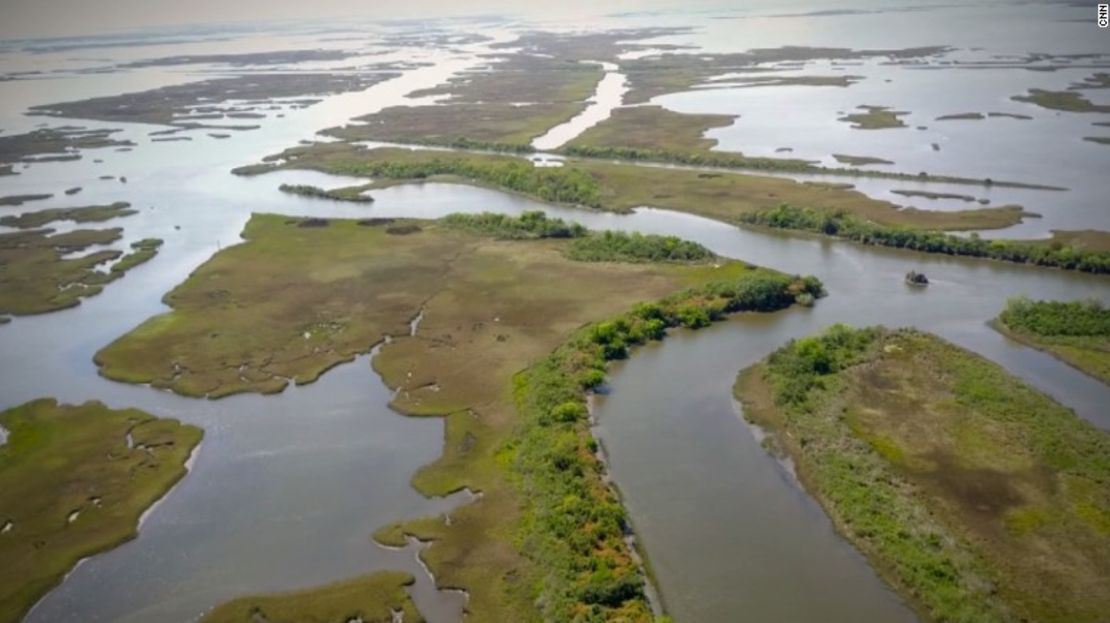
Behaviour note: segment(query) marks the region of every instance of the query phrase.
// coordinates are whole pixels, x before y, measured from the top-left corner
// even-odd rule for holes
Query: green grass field
[[[39,598],[56,585],[80,559],[112,548],[136,536],[139,516],[186,474],[184,463],[201,439],[202,430],[170,419],[159,419],[135,409],[113,410],[95,401],[76,406],[60,405],[52,399],[39,399],[0,413],[0,423],[10,434],[0,451],[0,623],[18,622]]]

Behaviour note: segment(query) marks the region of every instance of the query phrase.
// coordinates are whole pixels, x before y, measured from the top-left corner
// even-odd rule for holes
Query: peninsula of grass
[[[875,157],[863,156],[857,156],[842,154],[832,154],[832,156],[838,163],[854,166],[883,165],[894,165],[893,161]]]
[[[640,241],[585,232],[580,227],[532,213],[517,217],[486,215],[455,216],[440,221],[330,220],[305,228],[303,220],[256,214],[247,225],[243,244],[222,250],[166,297],[173,311],[148,321],[96,355],[105,375],[135,382],[153,382],[183,393],[221,395],[237,391],[276,391],[291,377],[303,381],[391,336],[371,363],[395,392],[391,406],[405,415],[446,417],[444,456],[417,472],[412,484],[425,495],[443,495],[466,488],[482,494],[474,502],[450,512],[450,521],[423,519],[378,532],[392,543],[407,534],[433,541],[421,554],[441,586],[468,590],[467,621],[598,621],[651,622],[642,572],[625,540],[628,519],[606,482],[585,415],[586,391],[604,381],[606,362],[626,356],[637,344],[662,337],[670,326],[700,327],[733,311],[771,311],[821,295],[820,283],[724,260],[644,261],[636,249],[685,248],[662,236]],[[577,261],[569,250],[594,235],[606,253],[602,261]],[[409,321],[422,313],[417,334],[409,335]],[[406,235],[389,234],[404,224]]]
[[[130,208],[130,204],[126,202],[116,202],[111,204],[66,208],[54,208],[41,210],[34,212],[27,212],[17,216],[8,216],[0,217],[0,225],[22,229],[31,228],[38,228],[54,222],[67,221],[78,223],[101,222],[130,215],[137,214],[136,210]]]
[[[108,121],[137,122],[170,125],[179,122],[187,123],[202,119],[222,119],[225,112],[235,112],[216,105],[231,100],[259,100],[360,91],[400,74],[387,72],[338,73],[304,73],[262,73],[216,78],[136,92],[32,107],[31,114]],[[0,161],[4,161],[2,143],[0,143]]]
[[[159,419],[136,409],[113,410],[95,401],[76,406],[62,405],[51,399],[39,399],[0,413],[0,423],[8,432],[7,442],[0,446],[0,623],[16,623],[83,558],[111,549],[136,536],[139,516],[167,492],[186,473],[185,462],[202,437],[201,429],[169,419]]]
[[[1051,91],[1039,89],[1030,89],[1027,95],[1011,97],[1012,100],[1036,105],[1046,109],[1082,113],[1092,112],[1097,113],[1110,113],[1110,105],[1097,105],[1093,103],[1083,95],[1074,91]]]
[[[37,194],[29,194],[11,195],[0,197],[0,206],[19,206],[28,202],[39,201],[51,198],[54,194],[46,193],[39,193]]]
[[[687,169],[654,167],[569,158],[562,167],[536,167],[522,159],[505,155],[382,148],[371,149],[345,143],[320,143],[286,150],[266,163],[237,168],[237,174],[250,175],[281,169],[308,169],[338,174],[373,178],[379,185],[417,181],[462,182],[520,193],[546,201],[625,213],[643,205],[686,212],[737,224],[742,215],[772,209],[784,202],[819,206],[828,211],[842,210],[881,225],[925,229],[955,230],[1004,228],[1019,223],[1023,217],[1022,211],[1007,207],[954,211],[933,211],[902,208],[890,202],[870,198],[860,192],[836,186],[807,184],[779,177],[759,176],[729,171],[710,172]]]
[[[937,117],[935,121],[960,120],[983,120],[987,117],[983,113],[973,112],[963,113],[944,115]]]
[[[364,185],[345,187],[334,189],[325,189],[310,185],[301,185],[281,184],[278,189],[283,192],[307,197],[343,201],[369,203],[374,201],[372,196],[365,194],[368,187]]]
[[[798,46],[785,46],[777,48],[753,49],[745,52],[721,54],[688,54],[670,53],[636,59],[620,61],[621,67],[628,77],[629,91],[625,97],[625,104],[645,103],[660,95],[689,90],[700,85],[713,84],[710,79],[730,73],[745,74],[771,72],[774,64],[786,62],[803,62],[817,60],[854,60],[872,58],[901,59],[923,58],[944,53],[948,48],[937,46],[881,50],[861,50]],[[856,82],[857,76],[769,76],[760,81],[750,82],[746,86],[786,86],[790,85],[847,87]]]
[[[569,143],[569,147],[592,149],[617,146],[637,150],[668,152],[705,152],[718,145],[716,140],[704,137],[708,130],[731,126],[738,117],[734,115],[712,114],[687,114],[671,111],[660,106],[640,106],[615,109],[609,118],[583,132]]]
[[[52,154],[62,158],[80,158],[75,150],[111,147],[123,147],[134,146],[133,141],[114,139],[111,135],[120,131],[115,129],[88,130],[81,128],[45,128],[22,134],[0,136],[0,163],[14,163],[38,157],[40,161]]]
[[[1023,297],[1009,300],[1006,306],[991,325],[1005,335],[1032,347],[1045,351],[1093,377],[1110,385],[1110,309],[1105,308],[1097,301],[1034,301]]]
[[[1068,232],[1054,231],[1052,239],[1031,241],[1023,240],[983,239],[973,233],[970,237],[956,236],[943,231],[884,225],[866,221],[845,211],[832,211],[783,204],[773,209],[742,214],[737,219],[751,225],[831,236],[864,244],[906,249],[930,253],[986,258],[1003,261],[1100,274],[1110,274],[1110,233],[1098,231]],[[1018,205],[990,210],[1007,210],[1019,216],[1025,212]],[[978,211],[947,213],[968,214]]]
[[[587,130],[558,150],[561,154],[582,158],[675,164],[696,167],[879,178],[912,181],[1053,190],[1061,188],[1026,183],[934,175],[923,173],[913,174],[839,167],[824,167],[814,162],[800,159],[747,156],[740,152],[712,151],[718,141],[703,136],[710,129],[729,126],[737,118],[730,115],[687,114],[675,112],[656,106],[640,106],[614,110],[610,118]],[[855,167],[875,164],[892,165],[891,161],[873,157],[833,154],[837,162]]]
[[[0,314],[25,315],[49,312],[78,305],[82,298],[97,295],[104,286],[121,277],[130,269],[154,257],[161,242],[155,238],[132,243],[132,251],[126,254],[117,250],[95,251],[76,258],[65,258],[65,254],[83,250],[91,246],[109,244],[121,238],[120,228],[99,230],[77,230],[61,234],[52,234],[50,229],[28,230],[0,235]],[[101,266],[118,259],[108,271],[98,270]]]
[[[872,130],[907,127],[900,117],[910,113],[903,111],[895,111],[883,106],[876,106],[862,105],[857,107],[865,112],[848,114],[838,119],[840,121],[851,123],[853,129]]]
[[[513,54],[480,70],[464,72],[440,86],[410,94],[410,97],[440,96],[446,99],[433,105],[391,107],[370,115],[356,118],[356,124],[326,130],[326,134],[347,140],[369,140],[527,153],[532,151],[531,141],[581,112],[604,74],[598,65],[520,54]]]
[[[414,578],[406,573],[384,571],[327,585],[322,587],[276,594],[241,597],[218,606],[202,619],[202,623],[344,623],[354,621],[365,623],[396,623],[398,612],[405,623],[424,623],[424,619],[414,605],[404,587],[413,584]]]
[[[1084,137],[1083,140],[1085,141],[1094,143],[1102,145],[1110,145],[1110,136],[1098,136],[1094,137]]]
[[[792,458],[800,481],[821,503],[839,532],[867,557],[880,575],[929,621],[1082,623],[1103,621],[1110,605],[1110,436],[992,363],[936,337],[913,330],[851,329],[838,324],[821,335],[793,340],[763,362],[740,373],[735,389],[746,418],[768,431],[765,447]]]

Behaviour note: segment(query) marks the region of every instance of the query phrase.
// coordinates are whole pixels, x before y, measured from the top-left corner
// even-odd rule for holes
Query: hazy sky
[[[559,0],[552,2],[540,0],[210,0],[0,0],[0,38],[14,38],[84,34],[124,31],[149,26],[261,19],[309,19],[353,15],[368,17],[416,17],[487,13],[530,14],[570,16],[576,14],[587,15],[672,6],[728,6],[720,0]]]

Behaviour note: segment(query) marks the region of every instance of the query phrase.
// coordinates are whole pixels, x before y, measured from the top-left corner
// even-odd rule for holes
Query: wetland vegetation
[[[956,236],[942,231],[882,225],[866,221],[845,211],[831,211],[783,204],[776,208],[739,215],[738,219],[749,224],[774,228],[808,232],[841,238],[861,243],[952,255],[978,257],[1100,274],[1110,273],[1110,237],[1104,232],[1054,232],[1053,238],[1047,241],[985,240],[973,234],[969,237]],[[1021,212],[1020,207],[992,209],[1009,209]]]
[[[111,204],[66,208],[53,208],[20,214],[0,217],[0,225],[22,229],[33,228],[38,228],[54,222],[69,221],[77,223],[100,222],[136,214],[136,210],[130,208],[130,204],[126,202],[116,202]]]
[[[202,437],[200,429],[169,419],[159,419],[136,409],[113,410],[97,402],[64,406],[51,399],[41,399],[0,412],[0,423],[8,433],[6,443],[0,446],[0,581],[0,622],[15,623],[50,589],[57,585],[79,560],[114,547],[136,536],[140,515],[166,493],[186,472],[185,462]]]
[[[1102,620],[1110,604],[1110,493],[1105,484],[1110,476],[1110,436],[992,363],[936,337],[910,329],[852,329],[839,324],[820,335],[794,340],[739,376],[734,392],[744,405],[744,416],[768,432],[764,447],[793,459],[799,480],[820,502],[840,532],[866,555],[878,572],[929,621],[1031,621],[1076,623]]]
[[[468,621],[651,620],[642,572],[624,538],[628,520],[604,477],[585,416],[586,391],[602,382],[607,361],[624,357],[634,345],[663,336],[669,326],[698,328],[733,311],[771,311],[822,295],[820,281],[787,276],[735,262],[574,261],[565,249],[594,235],[562,221],[531,213],[516,217],[472,215],[420,223],[419,230],[400,237],[387,231],[406,222],[328,220],[318,227],[299,227],[301,220],[256,214],[243,232],[246,243],[221,251],[166,297],[174,311],[154,317],[97,355],[105,375],[133,382],[152,382],[184,393],[216,396],[238,391],[276,391],[290,379],[310,381],[324,369],[393,335],[372,362],[386,383],[397,390],[391,406],[405,414],[446,416],[444,457],[418,471],[412,484],[425,495],[443,495],[466,487],[482,496],[451,513],[450,520],[427,518],[381,530],[378,537],[395,545],[404,534],[433,542],[421,555],[441,585],[468,589]],[[632,241],[653,249],[657,245],[628,235],[600,236],[601,246],[626,254]],[[656,237],[661,248],[696,249]],[[419,331],[410,336],[408,321],[421,312]]]
[[[284,593],[241,597],[217,607],[202,619],[202,623],[336,623],[344,623],[355,620],[365,623],[395,623],[398,619],[395,613],[399,613],[404,623],[425,623],[405,589],[415,580],[409,574],[384,571],[365,576],[338,582],[321,587]]]
[[[1092,102],[1080,93],[1073,91],[1051,91],[1040,89],[1030,89],[1027,95],[1022,95],[1011,97],[1015,101],[1033,104],[1047,109],[1071,112],[1085,113],[1089,112],[1096,113],[1105,113],[1110,112],[1110,105],[1099,105]]]
[[[908,127],[900,118],[910,113],[903,111],[895,111],[883,106],[876,106],[862,105],[857,107],[865,112],[848,114],[837,119],[852,124],[852,129],[860,129],[871,130]]]
[[[130,253],[112,249],[94,251],[78,257],[67,257],[72,253],[84,250],[95,245],[107,245],[121,238],[120,228],[98,230],[82,229],[56,234],[49,229],[34,229],[0,234],[0,316],[36,314],[77,306],[83,298],[99,294],[104,286],[121,277],[130,269],[154,257],[161,242],[155,238],[135,242]],[[101,265],[116,261],[107,271],[99,270]]]
[[[1097,300],[1071,302],[1034,300],[1022,297],[1010,300],[991,325],[1004,334],[1025,344],[1045,351],[1105,383],[1110,384],[1110,311]]]
[[[1005,227],[1021,222],[1025,212],[1015,207],[984,208],[950,212],[904,209],[889,202],[873,199],[853,189],[829,185],[805,184],[788,179],[731,172],[709,172],[686,169],[650,167],[570,158],[562,167],[536,167],[522,159],[503,155],[412,150],[393,148],[367,149],[357,145],[329,143],[291,148],[261,164],[236,168],[235,173],[252,175],[285,168],[315,170],[395,182],[431,181],[464,182],[517,192],[543,200],[617,212],[628,212],[642,205],[687,212],[735,224],[742,222],[741,215],[773,209],[784,202],[821,206],[830,211],[842,210],[877,224],[922,229],[988,229]]]

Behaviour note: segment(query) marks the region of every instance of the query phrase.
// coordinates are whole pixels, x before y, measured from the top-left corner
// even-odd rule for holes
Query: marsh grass
[[[0,536],[0,622],[13,623],[19,620],[41,596],[57,584],[80,559],[112,548],[136,536],[139,515],[161,497],[185,474],[184,463],[201,438],[201,429],[132,409],[112,410],[95,401],[76,406],[62,405],[51,399],[40,399],[0,413],[0,423],[9,433],[7,443],[0,447],[0,526],[10,522],[10,529]],[[127,435],[134,441],[129,449]]]
[[[383,571],[314,588],[281,593],[240,597],[217,607],[202,619],[202,623],[332,623],[348,623],[356,620],[365,623],[393,623],[396,619],[393,613],[400,612],[405,623],[424,623],[424,620],[404,588],[414,582],[414,578],[406,573]]]
[[[1110,605],[1110,473],[1110,436],[987,361],[935,337],[911,330],[855,329],[838,326],[821,335],[795,340],[740,375],[735,389],[747,418],[771,431],[775,445],[793,457],[803,484],[817,497],[841,533],[867,556],[880,573],[930,621],[1023,621],[1070,622],[1101,621]]]
[[[116,241],[121,237],[121,228],[95,230],[85,229],[56,234],[47,228],[0,234],[0,314],[27,315],[47,312],[77,306],[83,298],[98,294],[104,286],[121,277],[129,270],[155,256],[161,240],[149,239],[133,243],[131,252],[126,254],[117,250],[95,251],[79,257],[66,259],[65,254]],[[116,259],[120,260],[107,271],[98,270],[100,266]]]
[[[116,202],[111,204],[66,208],[53,208],[30,212],[26,212],[17,216],[9,215],[0,218],[0,225],[18,228],[38,228],[53,222],[64,221],[70,221],[78,223],[100,222],[136,214],[136,210],[130,209],[130,204],[126,202]]]
[[[734,310],[775,310],[821,292],[817,280],[793,278],[736,262],[575,261],[566,254],[569,246],[594,234],[566,238],[548,234],[581,232],[577,226],[536,214],[518,216],[474,215],[451,217],[442,222],[329,220],[323,227],[299,227],[303,221],[275,215],[254,215],[244,231],[245,243],[221,251],[166,297],[174,311],[148,321],[97,355],[103,374],[144,383],[148,373],[175,391],[216,396],[236,391],[272,391],[285,385],[284,375],[309,381],[328,367],[393,335],[371,362],[386,384],[396,392],[390,406],[406,415],[446,417],[443,457],[415,473],[412,485],[424,495],[439,496],[468,488],[480,497],[443,517],[423,518],[382,528],[375,537],[396,546],[408,535],[433,542],[420,553],[441,586],[468,590],[468,621],[651,621],[643,574],[624,539],[624,511],[603,479],[584,418],[585,391],[604,378],[605,363],[674,326],[700,327]],[[390,235],[387,228],[419,223],[419,230],[403,236]],[[408,322],[422,312],[417,334],[410,336]]]

